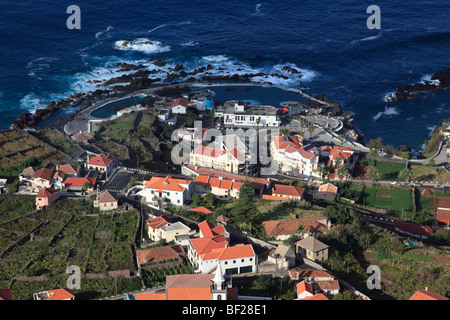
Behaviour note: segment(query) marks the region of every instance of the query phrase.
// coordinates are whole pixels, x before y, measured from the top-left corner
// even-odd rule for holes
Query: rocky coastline
[[[450,88],[450,67],[444,71],[439,71],[435,72],[429,80],[425,80],[415,84],[399,85],[396,87],[396,91],[386,96],[385,101],[387,102],[399,100],[408,100],[413,99],[419,97],[423,93],[438,90],[446,89]]]

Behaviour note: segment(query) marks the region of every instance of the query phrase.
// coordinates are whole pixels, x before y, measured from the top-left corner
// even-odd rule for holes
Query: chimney
[[[328,232],[331,228],[331,220],[328,219],[327,222],[327,226]]]

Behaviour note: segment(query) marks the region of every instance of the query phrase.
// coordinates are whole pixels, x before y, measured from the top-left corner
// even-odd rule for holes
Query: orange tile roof
[[[192,208],[187,211],[195,212],[199,214],[210,214],[214,212],[208,209],[208,208],[204,206],[199,206],[201,207]]]
[[[283,185],[279,184],[275,184],[272,193],[274,195],[280,194],[281,195],[289,196],[302,197],[303,194],[305,190],[305,188],[298,187],[294,186]]]
[[[327,184],[320,185],[319,188],[318,192],[321,193],[327,193],[335,195],[337,194],[337,187],[330,183],[325,183]]]
[[[228,246],[228,242],[226,241],[225,237],[221,235],[222,236],[218,236],[211,238],[196,238],[190,239],[190,241],[195,251],[200,255],[208,253],[215,249],[223,248],[227,246]]]
[[[201,255],[200,256],[202,260],[207,260],[216,259],[219,261],[227,260],[236,259],[247,257],[255,257],[255,253],[253,249],[252,245],[248,244],[249,245],[240,245],[231,247],[227,247],[215,249]]]
[[[147,180],[144,184],[145,188],[169,191],[173,191],[182,192],[187,189],[182,185],[187,185],[191,184],[191,180],[185,179],[180,179],[172,178],[171,176],[167,176],[165,177],[152,177],[148,182]]]
[[[209,238],[224,234],[226,230],[223,226],[219,226],[215,227],[212,223],[206,220],[205,220],[198,224],[200,231],[204,238]]]
[[[276,196],[269,195],[265,194],[263,194],[262,197],[262,199],[266,200],[277,201],[283,201],[290,200],[290,199],[286,197]]]
[[[304,292],[308,292],[312,294],[314,293],[312,284],[305,281],[302,281],[296,285],[297,294],[299,295]]]
[[[329,298],[322,293],[319,293],[314,295],[301,299],[301,301],[306,300],[330,300]]]
[[[166,300],[166,292],[164,291],[158,291],[160,292],[150,293],[137,293],[136,296],[136,300]]]
[[[158,216],[147,220],[147,224],[149,228],[156,229],[157,229],[161,228],[170,223],[171,223],[171,220],[165,216],[163,214],[162,216]]]
[[[225,179],[236,180],[242,182],[246,180],[250,182],[254,188],[257,185],[261,185],[257,188],[262,189],[266,185],[270,183],[269,179],[265,178],[257,177],[249,177],[216,170],[207,168],[200,167],[188,164],[186,167],[191,170],[197,173],[199,178],[201,175],[203,179],[207,179],[204,177],[222,177]]]
[[[418,290],[408,299],[411,300],[449,300],[449,298],[427,290]]]
[[[46,291],[49,300],[59,300],[70,299],[75,297],[73,294],[72,290],[65,288],[60,288],[62,289],[58,289],[50,290]]]

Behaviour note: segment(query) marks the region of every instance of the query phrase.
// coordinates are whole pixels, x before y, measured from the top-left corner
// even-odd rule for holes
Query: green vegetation
[[[89,273],[99,273],[104,274],[110,271],[126,270],[130,274],[135,270],[133,255],[137,225],[137,212],[134,210],[89,216],[84,214],[98,213],[98,208],[93,208],[92,203],[73,199],[60,199],[49,207],[27,218],[21,217],[13,221],[0,223],[0,228],[5,231],[0,233],[0,252],[10,246],[21,237],[37,227],[32,238],[26,239],[24,243],[11,249],[0,261],[0,283],[14,279],[13,284],[14,299],[29,299],[36,288],[48,289],[65,286],[65,280],[69,275],[65,273],[67,265],[75,265],[80,267],[82,275]],[[140,278],[133,277],[120,279],[94,277],[94,279],[83,279],[81,290],[75,290],[77,297],[103,297],[114,294],[115,280],[119,284],[117,289],[121,294],[120,287],[140,289]],[[34,277],[41,276],[49,282],[28,280],[28,286],[23,285],[22,276]]]
[[[80,155],[83,151],[77,144],[60,131],[55,129],[48,129],[46,130],[42,130],[31,132],[32,135],[54,147],[59,150],[73,157]]]

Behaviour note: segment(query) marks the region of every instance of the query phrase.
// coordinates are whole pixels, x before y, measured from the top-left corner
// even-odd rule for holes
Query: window
[[[167,196],[170,196],[170,192],[167,192]]]
[[[236,262],[236,260],[233,260],[233,264],[237,263]]]
[[[177,200],[177,203],[180,203],[180,200]]]
[[[244,259],[241,259],[241,262],[244,262]]]

